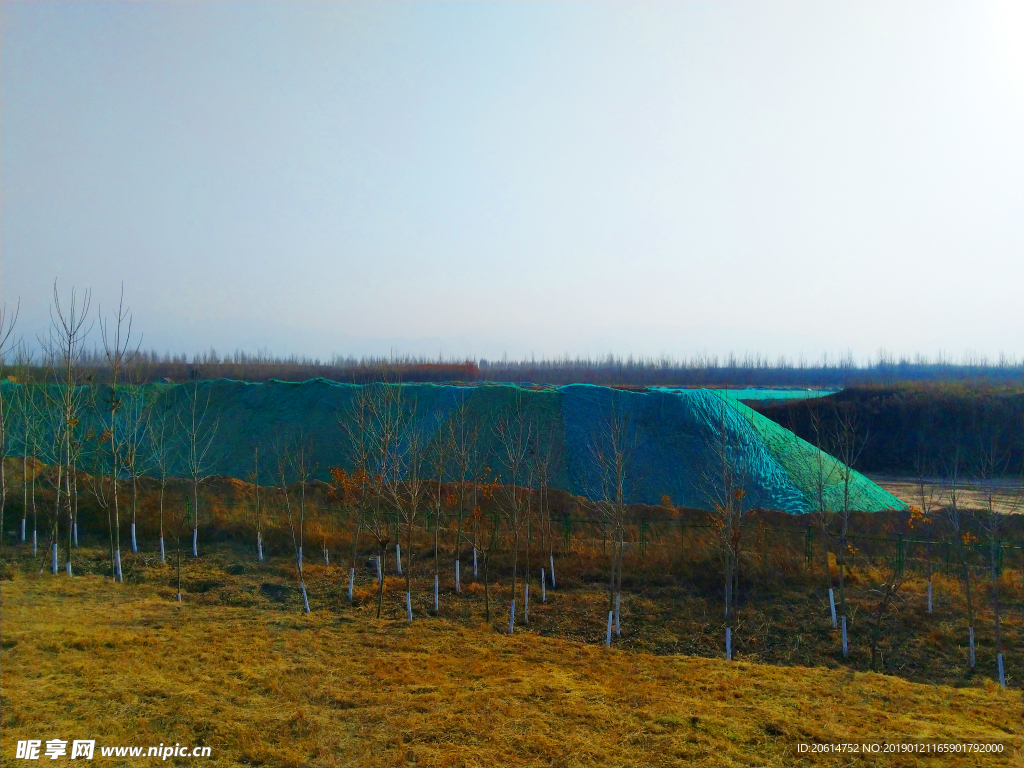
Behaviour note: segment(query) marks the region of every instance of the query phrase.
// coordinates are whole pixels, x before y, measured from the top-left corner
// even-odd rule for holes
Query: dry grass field
[[[96,574],[68,579],[9,570],[2,587],[2,655],[0,661],[2,764],[31,764],[12,759],[17,739],[96,738],[99,745],[208,744],[213,756],[175,762],[196,765],[1020,765],[1022,757],[1022,694],[980,679],[965,687],[921,684],[890,676],[819,667],[779,666],[613,649],[533,632],[509,636],[483,624],[422,616],[412,623],[392,618],[374,620],[370,611],[322,609],[305,616],[292,604],[230,605],[193,591],[179,605],[166,578],[116,585]],[[980,742],[1005,744],[1002,755],[812,755],[799,752],[799,744]],[[121,759],[117,764],[152,765],[153,758]],[[96,751],[95,765],[116,764]],[[43,758],[48,766],[82,763]],[[193,590],[203,588],[193,572]]]

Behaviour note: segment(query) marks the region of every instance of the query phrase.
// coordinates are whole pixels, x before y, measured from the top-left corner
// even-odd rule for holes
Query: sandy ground
[[[961,508],[982,510],[986,509],[990,498],[995,511],[1008,514],[1024,512],[1024,487],[1018,479],[1009,480],[993,480],[982,483],[972,482],[962,484],[960,488],[960,504]],[[870,479],[909,505],[921,506],[921,492],[916,478],[904,476],[880,475],[867,475]],[[926,481],[924,490],[926,498],[930,498],[932,504],[943,505],[948,504],[951,490],[950,483],[945,478],[933,478]]]

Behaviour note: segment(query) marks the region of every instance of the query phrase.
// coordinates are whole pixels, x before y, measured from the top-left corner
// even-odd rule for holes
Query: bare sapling
[[[479,432],[479,424],[471,417],[466,400],[466,390],[459,389],[460,403],[447,423],[448,440],[452,450],[455,476],[458,486],[458,497],[455,504],[456,514],[456,532],[453,562],[456,594],[461,593],[461,553],[467,541],[464,526],[466,514],[467,494],[476,457]],[[476,575],[476,568],[474,564],[474,579]]]
[[[72,553],[74,518],[74,507],[71,485],[82,406],[83,395],[79,385],[79,372],[82,360],[84,342],[93,325],[88,322],[91,300],[89,290],[80,297],[73,288],[68,298],[62,304],[55,281],[53,289],[53,302],[51,310],[51,323],[47,339],[41,339],[45,354],[51,361],[59,417],[54,421],[57,431],[56,447],[57,473],[56,514],[66,520],[65,552],[66,572],[72,576]],[[55,525],[53,546],[57,546],[58,530]]]
[[[877,672],[882,659],[880,644],[883,630],[883,621],[898,599],[907,576],[907,563],[906,550],[903,534],[897,536],[894,556],[886,561],[884,581],[878,589],[873,591],[878,599],[877,607],[872,617],[871,638],[871,671]],[[909,530],[924,523],[925,519],[919,508],[913,507],[908,523]]]
[[[336,493],[347,510],[354,529],[352,534],[349,566],[348,599],[352,603],[355,583],[356,560],[358,556],[360,535],[365,523],[364,517],[365,505],[371,484],[368,469],[370,465],[371,437],[374,410],[371,400],[371,390],[364,386],[357,390],[340,422],[345,443],[345,452],[354,471],[350,474],[340,468],[332,468],[330,472],[336,483]]]
[[[920,523],[926,542],[926,570],[927,582],[926,609],[928,614],[933,613],[933,571],[931,542],[935,515],[940,505],[940,500],[936,485],[931,479],[932,466],[924,452],[919,450],[915,462],[915,486],[914,493],[917,504],[916,509],[920,517]]]
[[[103,348],[110,371],[109,398],[109,420],[107,427],[110,448],[111,494],[113,517],[114,556],[113,565],[115,581],[123,581],[120,548],[120,503],[118,493],[118,485],[121,463],[118,425],[118,413],[123,405],[120,389],[120,380],[126,368],[138,353],[141,338],[132,347],[132,316],[124,304],[122,287],[118,308],[112,318],[103,319],[101,307],[99,323]]]
[[[748,433],[730,420],[731,407],[722,399],[714,405],[718,412],[716,421],[709,425],[708,444],[712,459],[708,468],[702,472],[703,492],[710,506],[712,523],[719,533],[723,563],[725,603],[725,637],[726,659],[733,660],[733,630],[738,602],[739,562],[744,517],[749,510],[746,490],[748,457],[751,450]]]
[[[1002,538],[1005,513],[997,508],[997,483],[1006,473],[1010,466],[1011,453],[1003,438],[1002,426],[987,413],[977,426],[974,472],[974,479],[982,497],[982,506],[979,516],[989,552],[988,565],[993,613],[997,666],[1000,686],[1006,688],[999,578],[1002,565]],[[1006,512],[1013,513],[1017,511],[1018,496],[1012,500]]]
[[[254,508],[254,524],[256,532],[256,550],[257,562],[264,562],[262,516],[261,511],[259,461],[259,445],[254,445],[254,469],[251,477]]]
[[[852,406],[835,402],[832,437],[833,453],[839,461],[839,479],[842,492],[842,502],[840,512],[840,528],[837,552],[837,563],[839,570],[840,610],[843,633],[843,656],[848,657],[848,644],[846,640],[848,621],[847,607],[845,591],[846,571],[846,557],[850,550],[849,539],[849,530],[852,508],[851,491],[855,477],[854,466],[857,462],[868,440],[868,432],[856,410]]]
[[[6,303],[0,306],[0,549],[3,545],[3,527],[7,496],[6,460],[9,454],[13,442],[8,437],[12,420],[12,410],[6,403],[8,395],[3,386],[5,365],[9,351],[9,345],[20,309],[20,301],[13,310],[9,309]]]
[[[628,413],[617,407],[613,390],[608,408],[597,425],[588,446],[589,456],[596,473],[596,486],[591,492],[604,528],[612,536],[612,550],[609,568],[609,588],[608,607],[609,615],[614,617],[615,635],[621,636],[620,603],[625,531],[627,520],[627,505],[632,457],[637,441],[636,430],[630,421]]]
[[[413,534],[426,489],[425,483],[428,437],[416,417],[416,402],[406,403],[402,397],[401,386],[397,385],[392,388],[397,391],[397,398],[395,402],[398,433],[391,470],[387,476],[386,488],[392,505],[399,517],[401,525],[399,538],[404,528],[408,566],[404,572],[406,584],[405,601],[407,621],[413,621],[411,602],[411,579],[414,554],[413,549]]]
[[[502,494],[503,502],[497,506],[504,516],[512,536],[513,546],[512,577],[509,630],[510,634],[514,632],[518,583],[518,569],[522,530],[526,515],[525,493],[528,489],[523,487],[528,466],[533,424],[521,391],[518,387],[513,394],[513,402],[494,424],[494,435],[498,443],[499,457],[504,466],[507,483]]]
[[[158,485],[158,528],[160,561],[162,565],[166,563],[165,534],[165,501],[167,484],[170,476],[173,441],[174,421],[166,394],[155,400],[147,411],[147,419],[145,448],[148,453],[148,463]]]
[[[18,436],[22,461],[22,515],[19,536],[19,541],[24,544],[27,540],[27,520],[29,508],[29,490],[28,461],[32,451],[33,418],[34,414],[33,384],[30,378],[31,352],[22,339],[14,350],[15,368],[20,385],[16,391],[16,396],[10,403],[12,410],[12,419],[20,428]]]
[[[295,459],[294,452],[303,452],[304,448],[300,440],[297,446],[289,445],[283,441],[279,441],[276,450],[276,478],[278,489],[285,511],[292,543],[297,578],[303,603],[303,609],[305,613],[310,613],[308,596],[304,580],[301,550],[301,528],[297,527],[295,519],[296,511],[292,503],[289,485],[293,484],[294,477],[297,467],[303,461]]]
[[[364,386],[369,411],[364,434],[366,438],[366,453],[369,469],[366,480],[373,485],[368,489],[372,498],[366,507],[365,528],[377,545],[376,563],[378,586],[376,618],[381,616],[385,586],[386,559],[387,549],[400,532],[392,529],[394,518],[386,502],[387,489],[394,484],[393,476],[400,470],[396,469],[398,447],[401,431],[401,388],[382,383]]]
[[[830,489],[836,480],[836,465],[825,452],[824,447],[825,435],[819,403],[808,400],[808,411],[816,449],[812,480],[815,496],[815,515],[818,522],[822,545],[822,557],[831,617],[831,625],[834,630],[838,625],[829,553],[829,542],[831,538],[828,522],[829,516],[832,510],[827,497]]]
[[[211,394],[209,389],[204,387],[205,392],[201,392],[198,370],[193,369],[190,383],[182,387],[183,402],[179,402],[176,418],[180,432],[181,452],[184,466],[191,485],[193,522],[192,539],[192,557],[198,558],[199,488],[211,475],[213,462],[213,447],[220,420],[213,418],[209,411]]]
[[[149,454],[146,448],[147,437],[146,432],[149,421],[149,412],[152,406],[151,390],[142,384],[144,377],[138,358],[126,369],[127,383],[123,389],[124,397],[124,405],[120,412],[121,421],[120,430],[122,445],[121,449],[122,463],[131,488],[131,521],[130,528],[132,552],[136,554],[139,550],[137,534],[137,520],[139,496],[139,480],[149,468]]]
[[[953,542],[956,559],[963,580],[967,613],[969,652],[969,664],[972,672],[975,668],[975,650],[974,617],[970,577],[970,568],[968,563],[969,547],[975,538],[971,532],[965,529],[962,511],[963,489],[963,460],[961,438],[958,434],[950,451],[946,457],[946,514],[953,533]]]
[[[440,411],[434,415],[439,427],[438,432],[428,446],[428,454],[429,466],[436,482],[436,493],[433,498],[434,506],[433,515],[434,551],[434,585],[433,606],[434,616],[439,613],[440,548],[440,535],[444,505],[452,506],[452,501],[445,501],[444,483],[448,476],[454,449],[450,427],[444,420],[444,415]]]

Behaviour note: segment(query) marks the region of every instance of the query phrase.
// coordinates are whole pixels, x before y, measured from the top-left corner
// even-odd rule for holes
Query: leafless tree
[[[304,488],[307,481],[311,459],[309,448],[300,437],[290,443],[279,439],[276,449],[276,479],[279,491],[284,504],[295,557],[296,572],[303,601],[303,608],[306,613],[310,612],[307,589],[304,580],[302,553],[303,541],[304,507]],[[298,480],[302,486],[300,503],[298,512],[300,517],[297,527],[295,519],[295,509],[291,500],[290,488]]]
[[[73,288],[68,299],[62,305],[55,280],[53,288],[53,303],[51,307],[51,326],[47,337],[40,340],[45,354],[52,362],[52,370],[59,408],[59,417],[55,425],[57,429],[57,483],[55,505],[55,518],[64,512],[67,525],[65,544],[66,572],[72,576],[72,552],[74,517],[72,483],[83,396],[79,386],[79,373],[84,347],[84,341],[93,326],[88,320],[92,294],[88,290],[80,297]],[[53,546],[57,547],[59,523],[55,520]],[[56,548],[53,554],[53,563],[57,561]]]
[[[426,487],[426,466],[429,437],[417,417],[417,405],[415,401],[410,402],[405,398],[400,384],[392,388],[396,393],[394,418],[397,429],[388,472],[384,476],[384,488],[405,532],[408,566],[405,570],[406,584],[406,607],[407,619],[411,621],[413,617],[411,605],[411,572],[413,560],[413,533],[424,498]]]
[[[169,401],[165,392],[163,397],[156,398],[146,413],[147,419],[145,448],[148,454],[147,461],[156,477],[159,491],[158,506],[159,545],[161,564],[166,563],[165,544],[165,498],[168,481],[171,474],[171,466],[175,424],[174,417],[169,408]]]
[[[1005,513],[997,508],[997,484],[1009,468],[1011,455],[1003,440],[1003,426],[986,414],[977,425],[975,457],[973,471],[974,478],[982,497],[980,522],[986,538],[989,552],[990,587],[993,611],[997,661],[1000,685],[1005,688],[1001,607],[998,576],[1001,569],[1003,524]],[[1018,495],[1012,500],[1010,512],[1016,512],[1019,490]]]
[[[512,588],[509,621],[509,633],[514,633],[516,599],[518,592],[518,565],[522,528],[525,521],[526,503],[525,495],[529,489],[524,487],[529,463],[529,450],[531,442],[533,423],[521,390],[516,388],[513,395],[513,402],[495,422],[494,433],[499,445],[500,459],[504,466],[507,483],[500,508],[507,521],[513,541]]]
[[[469,412],[465,389],[459,389],[460,403],[446,423],[448,441],[451,447],[453,466],[458,487],[458,498],[456,506],[456,537],[454,561],[456,593],[461,592],[461,568],[460,558],[461,552],[466,543],[464,524],[466,515],[467,491],[476,470],[473,465],[476,454],[479,435],[479,425]],[[474,561],[476,556],[474,543]]]
[[[125,369],[137,355],[141,342],[141,338],[132,346],[132,317],[128,308],[124,305],[122,288],[118,308],[112,318],[104,319],[100,310],[100,327],[102,342],[107,363],[110,368],[109,419],[108,429],[110,444],[111,472],[111,496],[113,513],[114,555],[113,569],[116,581],[123,581],[120,552],[120,515],[118,491],[118,483],[121,466],[117,425],[117,415],[123,404],[120,391],[120,380]]]
[[[5,461],[10,451],[13,442],[8,439],[9,426],[11,419],[11,409],[5,406],[7,395],[3,386],[4,376],[4,369],[9,351],[9,345],[18,316],[20,308],[20,301],[13,310],[9,309],[6,303],[0,307],[0,546],[2,548],[4,512],[6,508],[7,490],[6,468]]]
[[[973,536],[969,530],[965,530],[962,506],[964,487],[963,473],[964,467],[964,457],[961,437],[958,432],[945,459],[946,489],[945,510],[954,538],[953,544],[964,585],[968,624],[969,648],[969,661],[971,669],[975,669],[974,615],[968,559],[969,549]]]
[[[858,461],[869,437],[868,432],[858,411],[853,407],[833,403],[834,415],[831,441],[833,454],[839,461],[838,469],[842,503],[838,512],[840,519],[840,528],[837,552],[837,562],[839,569],[840,610],[843,633],[843,655],[848,657],[848,645],[846,640],[847,626],[847,604],[845,598],[846,557],[849,549],[849,527],[852,509],[851,492],[855,478],[854,466]]]
[[[377,545],[378,592],[376,617],[380,619],[385,586],[386,560],[387,548],[399,534],[391,527],[394,519],[385,501],[385,489],[391,478],[399,470],[395,468],[402,424],[401,412],[402,408],[400,388],[386,383],[366,385],[369,411],[367,438],[367,458],[368,462],[367,479],[373,486],[369,489],[372,500],[365,514],[365,528]]]
[[[192,550],[193,557],[198,557],[198,533],[199,511],[198,490],[200,485],[210,477],[212,471],[214,442],[219,425],[219,420],[212,417],[209,411],[211,394],[208,388],[201,392],[198,374],[194,372],[191,382],[182,387],[183,402],[180,402],[176,417],[180,432],[181,450],[184,466],[191,483],[193,523]]]
[[[348,598],[352,602],[360,535],[365,524],[365,507],[370,491],[371,481],[369,470],[371,458],[374,411],[371,388],[362,385],[356,391],[339,422],[345,439],[345,450],[350,463],[354,468],[351,474],[341,470],[331,470],[340,487],[341,498],[350,511],[354,522],[350,555]]]
[[[131,546],[133,554],[138,552],[137,534],[138,486],[139,480],[150,467],[149,461],[150,455],[146,449],[147,437],[146,431],[150,418],[150,411],[153,406],[151,389],[140,383],[141,377],[133,364],[129,369],[128,382],[122,390],[123,405],[119,412],[120,453],[124,470],[131,485]]]
[[[426,448],[428,464],[436,482],[436,493],[434,497],[433,523],[434,535],[434,614],[439,614],[439,579],[440,539],[445,502],[444,483],[448,479],[455,448],[452,431],[440,409],[435,414],[435,420],[438,425],[438,429],[432,440],[428,440]],[[458,547],[456,543],[456,559]]]
[[[592,490],[592,495],[606,531],[611,533],[613,542],[610,566],[609,595],[608,611],[610,617],[614,614],[615,635],[621,635],[620,605],[624,543],[628,509],[626,502],[633,454],[637,438],[635,426],[630,422],[629,413],[616,406],[614,391],[608,409],[596,426],[596,432],[592,435],[588,445],[588,453],[597,473],[597,487]]]
[[[815,495],[815,508],[814,513],[817,518],[822,545],[822,553],[824,572],[829,599],[832,627],[836,628],[838,624],[837,620],[829,554],[829,544],[831,537],[829,526],[829,517],[832,511],[829,501],[829,491],[836,482],[837,468],[836,462],[824,452],[826,435],[823,423],[820,404],[808,400],[808,412],[816,450],[814,456],[812,483]],[[794,433],[793,440],[798,439]]]
[[[732,660],[732,633],[738,601],[739,563],[744,519],[750,508],[747,492],[748,462],[752,447],[748,433],[733,422],[734,418],[743,419],[734,413],[723,397],[713,402],[716,417],[708,434],[708,446],[712,459],[708,467],[702,471],[702,482],[705,497],[711,509],[712,520],[719,533],[724,561],[726,637],[726,658]]]

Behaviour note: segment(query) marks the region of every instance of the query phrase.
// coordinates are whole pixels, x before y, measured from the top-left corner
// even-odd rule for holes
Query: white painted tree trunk
[[[120,552],[119,548],[115,550],[115,573],[116,581],[123,582],[123,574],[122,569]]]
[[[59,569],[58,566],[58,546],[55,542],[52,546],[52,561],[51,566],[52,574],[56,575]]]
[[[196,558],[198,557],[198,551],[197,547],[198,539],[198,529],[196,526],[193,531],[192,543],[193,557]]]
[[[930,578],[928,585],[927,613],[932,613],[933,604],[932,595],[932,582]]]
[[[160,550],[160,554],[161,564],[165,564],[165,544],[164,539],[161,535],[159,542]]]
[[[77,522],[74,522],[72,526],[73,541],[73,545],[76,549],[79,547],[78,536],[78,531]]]
[[[68,577],[73,576],[72,567],[72,563],[69,559],[66,563],[66,570]]]
[[[617,591],[615,601],[615,629],[616,637],[621,636],[620,611],[620,593]]]
[[[413,618],[411,604],[411,594],[407,590],[406,595],[407,620],[412,622]]]
[[[349,579],[348,590],[348,598],[351,603],[353,600],[354,578],[354,568],[350,567]]]
[[[732,660],[731,628],[727,626],[726,629],[726,654],[727,660]]]
[[[456,559],[455,564],[455,579],[456,593],[459,594],[461,593],[460,573],[460,561]]]
[[[843,654],[844,658],[847,658],[849,654],[848,648],[847,627],[847,618],[844,614],[842,617],[842,640]]]
[[[529,583],[525,581],[524,588],[524,610],[523,614],[525,623],[529,624]]]
[[[837,617],[835,604],[834,597],[834,592],[831,587],[829,590],[829,598],[831,613],[832,627],[835,628],[837,627]]]
[[[20,539],[22,543],[26,542],[26,524],[27,522],[26,518],[22,518],[21,522]]]
[[[38,554],[37,547],[37,531],[33,530],[32,544],[33,550],[33,554],[34,558]]]
[[[969,626],[970,665],[972,669],[974,668],[976,663],[975,654],[975,645],[974,628]]]
[[[401,576],[403,573],[401,559],[401,551],[400,544],[396,543],[396,562],[397,574]]]
[[[379,582],[383,580],[382,577],[382,573],[381,560],[379,554],[376,558],[377,579]]]
[[[131,525],[131,536],[132,552],[138,552],[137,542],[136,535],[136,524],[133,522]]]
[[[325,561],[325,565],[329,566],[329,551],[326,547],[323,551]]]
[[[478,575],[477,558],[477,551],[474,546],[473,553],[473,577],[475,581]]]
[[[546,583],[545,572],[543,568],[541,570],[541,576],[542,598],[542,604],[546,603]]]
[[[298,556],[297,554],[298,562],[298,567],[300,571],[302,570],[303,560],[303,547],[299,545],[298,550]]]
[[[605,643],[606,647],[610,647],[611,639],[612,635],[613,617],[613,611],[609,611],[608,616],[607,626],[606,633],[606,641]]]
[[[999,653],[997,656],[999,679],[1000,684],[1002,688],[1006,689],[1006,684],[1004,668],[1004,661],[1003,654]]]
[[[307,614],[311,612],[310,609],[307,592],[304,583],[301,586],[302,593],[304,604],[304,609]]]
[[[515,599],[513,598],[511,602],[510,612],[509,627],[509,634],[514,634],[515,608]]]
[[[556,588],[556,584],[555,569],[553,559],[553,555],[550,555],[550,565],[551,569],[550,573],[551,577],[551,585],[553,589]]]
[[[434,579],[434,606],[435,616],[439,611],[439,581],[438,574],[435,574]]]
[[[264,560],[263,546],[262,537],[261,533],[258,533],[257,544],[257,550],[258,562],[262,563]]]

